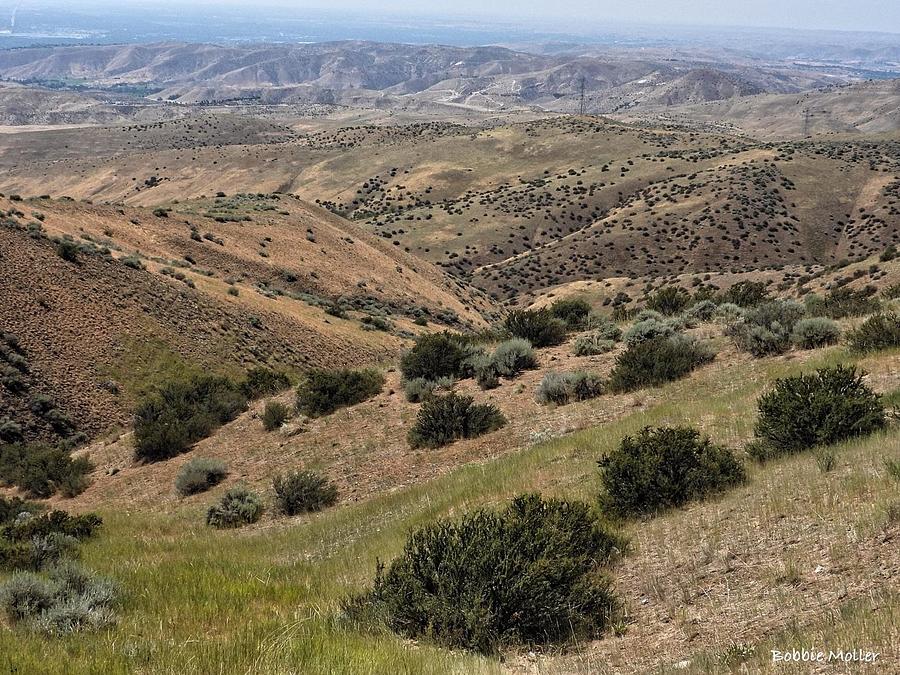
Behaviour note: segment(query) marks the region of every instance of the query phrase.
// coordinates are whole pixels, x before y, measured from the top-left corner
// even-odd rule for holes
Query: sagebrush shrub
[[[503,377],[511,378],[526,370],[537,368],[538,363],[531,343],[524,339],[518,338],[513,338],[498,345],[490,357],[491,366],[496,374]]]
[[[506,419],[497,407],[491,404],[475,404],[472,397],[451,393],[444,396],[434,396],[424,401],[419,411],[414,425],[408,435],[409,444],[414,448],[423,447],[438,447],[449,444],[458,439],[473,438],[500,428],[506,424]]]
[[[863,353],[896,347],[900,347],[900,316],[894,312],[886,312],[872,316],[848,334],[847,341],[852,351]]]
[[[773,300],[758,305],[747,311],[743,319],[729,326],[726,332],[733,340],[737,348],[759,357],[784,353],[790,348],[792,335],[795,326],[805,313],[805,308],[797,302],[786,300]]]
[[[455,380],[451,377],[444,377],[434,380],[428,380],[424,378],[415,378],[404,383],[404,391],[407,401],[411,403],[420,403],[439,389],[450,391],[455,384]]]
[[[622,337],[622,332],[618,325],[607,317],[592,313],[589,317],[587,322],[585,328],[591,330],[593,335],[596,335],[598,339],[610,340],[617,343]]]
[[[379,394],[384,386],[384,377],[379,371],[372,369],[359,370],[341,369],[332,370],[314,369],[307,372],[297,389],[297,407],[299,411],[311,417],[317,417],[329,414],[340,408],[359,404]]]
[[[604,394],[604,382],[598,375],[582,371],[574,372],[550,372],[545,375],[538,388],[536,398],[542,404],[550,404],[563,405],[573,402],[588,400]]]
[[[694,321],[700,321],[704,322],[711,321],[714,317],[719,308],[717,304],[710,300],[706,299],[700,301],[693,305],[685,311],[685,316]]]
[[[840,326],[833,320],[823,317],[813,317],[799,320],[794,327],[792,335],[792,340],[795,345],[803,349],[812,349],[838,343],[841,335]]]
[[[573,346],[573,353],[577,356],[587,356],[604,354],[615,349],[615,341],[603,337],[598,333],[592,333],[587,335],[581,336],[576,339]]]
[[[207,524],[219,529],[239,527],[257,522],[263,513],[263,506],[262,499],[255,493],[243,486],[235,486],[227,491],[220,502],[209,507],[206,519]]]
[[[378,567],[373,591],[344,604],[351,617],[381,617],[394,632],[409,638],[427,638],[444,645],[490,653],[504,645],[552,644],[576,637],[600,635],[617,611],[618,603],[602,570],[621,542],[599,525],[588,506],[584,503],[522,495],[501,511],[478,510],[458,520],[442,520],[417,530],[408,539],[401,555],[385,569]]]
[[[759,416],[756,426],[756,436],[768,444],[778,454],[791,454],[818,446],[831,444],[851,438],[871,434],[885,425],[885,412],[880,399],[863,381],[863,375],[853,367],[838,366],[833,368],[823,368],[814,373],[779,379],[771,390],[761,396],[758,401]]]
[[[176,476],[175,487],[178,493],[184,497],[206,491],[222,482],[227,475],[227,466],[222,460],[199,457],[194,457],[184,465]]]
[[[321,510],[336,503],[338,494],[337,487],[325,477],[310,471],[302,471],[277,477],[273,480],[276,506],[285,515],[291,516],[301,513]]]
[[[661,337],[630,344],[626,350],[617,357],[609,381],[610,390],[616,392],[625,392],[651,386],[655,386],[682,378],[696,368],[713,360],[714,354],[710,349],[685,335],[675,335],[670,337]]]
[[[290,410],[286,405],[278,401],[270,401],[266,403],[261,419],[265,430],[270,432],[280,428],[290,416]]]
[[[529,341],[534,348],[541,348],[557,345],[565,341],[567,333],[567,326],[565,322],[557,317],[548,309],[538,310],[514,310],[505,318],[504,327],[515,337],[521,338]]]
[[[177,381],[168,383],[138,405],[134,418],[135,456],[140,461],[158,461],[168,459],[184,452],[195,442],[210,435],[215,429],[237,417],[247,407],[247,399],[238,386],[228,378],[209,375],[202,375],[186,381]]]
[[[674,335],[675,330],[670,322],[651,316],[647,316],[641,319],[639,314],[639,320],[626,330],[623,337],[626,344],[633,345],[645,341],[661,338],[665,338]]]
[[[85,630],[98,630],[115,622],[120,593],[118,585],[72,562],[65,562],[51,569],[47,578],[31,572],[17,573],[0,586],[0,606],[10,623],[24,625],[52,636],[57,636]]]

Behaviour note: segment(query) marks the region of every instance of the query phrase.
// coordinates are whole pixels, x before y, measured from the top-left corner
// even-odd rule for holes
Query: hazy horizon
[[[267,11],[284,11],[287,18],[295,19],[307,11],[338,13],[343,11],[370,16],[398,19],[433,18],[484,19],[539,28],[543,21],[547,30],[575,30],[582,32],[628,24],[635,25],[711,28],[719,27],[900,33],[900,4],[892,0],[860,0],[851,4],[839,1],[792,0],[786,12],[784,0],[692,0],[685,2],[665,2],[661,0],[633,0],[627,4],[586,0],[561,0],[551,3],[546,0],[496,0],[488,5],[475,0],[436,0],[426,3],[395,0],[382,0],[376,8],[360,0],[263,0],[259,2],[238,0],[116,0],[2,0],[0,7],[26,9],[44,6],[64,7],[69,10],[106,8],[120,10],[130,6],[143,12],[159,6],[173,11],[181,8],[194,13],[199,7],[218,8],[232,12],[246,10],[248,17]]]

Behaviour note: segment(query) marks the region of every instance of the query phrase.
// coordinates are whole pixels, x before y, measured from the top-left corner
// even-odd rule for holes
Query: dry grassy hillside
[[[899,239],[897,138],[811,140],[770,144],[732,135],[626,125],[599,118],[559,118],[475,127],[446,123],[335,128],[324,121],[319,129],[308,120],[293,131],[289,119],[249,122],[232,115],[210,115],[141,127],[40,132],[0,137],[0,189],[30,195],[44,193],[156,206],[218,193],[274,191],[296,194],[357,222],[400,249],[439,264],[459,278],[470,279],[500,300],[594,277],[747,271],[795,264],[824,265],[867,257]]]
[[[77,429],[92,434],[125,421],[134,399],[165,377],[204,368],[236,374],[258,364],[298,371],[311,366],[333,366],[368,363],[394,357],[414,329],[413,318],[459,327],[481,325],[491,305],[479,293],[322,210],[288,197],[254,195],[180,205],[182,213],[94,205],[66,200],[0,200],[5,219],[0,230],[0,279],[4,308],[0,329],[17,337],[29,363],[30,382],[19,394],[3,389],[3,410],[23,419],[34,437],[45,433],[39,419],[30,412],[29,402],[36,393],[48,395],[73,421]],[[375,330],[360,321],[378,318],[385,330]],[[71,248],[70,260],[63,257],[62,245]]]

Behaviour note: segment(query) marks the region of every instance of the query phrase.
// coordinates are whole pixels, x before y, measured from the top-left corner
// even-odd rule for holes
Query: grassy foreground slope
[[[602,426],[533,446],[489,462],[464,466],[438,479],[306,518],[274,521],[240,533],[208,531],[197,504],[162,513],[121,509],[104,512],[103,534],[83,549],[86,564],[121,581],[128,595],[118,628],[49,642],[37,634],[0,630],[0,666],[19,672],[346,673],[638,672],[656,668],[681,672],[720,672],[746,658],[751,673],[772,668],[767,648],[813,647],[868,648],[881,652],[881,663],[855,672],[877,672],[900,656],[900,595],[890,589],[900,570],[898,487],[885,472],[882,458],[900,453],[897,429],[839,448],[836,469],[822,474],[811,453],[751,468],[751,481],[722,498],[625,526],[633,549],[614,570],[617,586],[628,607],[628,621],[605,639],[562,653],[508,655],[504,662],[413,644],[388,634],[363,634],[338,620],[340,598],[371,583],[375,563],[397,555],[409,530],[444,514],[458,515],[481,504],[498,504],[524,489],[593,500],[598,487],[596,459],[643,425],[691,423],[721,442],[738,446],[752,434],[756,397],[776,377],[851,360],[843,349],[831,349],[797,358],[714,364],[690,378],[664,387],[659,403]],[[895,393],[900,379],[900,355],[894,350],[859,360],[876,390]]]

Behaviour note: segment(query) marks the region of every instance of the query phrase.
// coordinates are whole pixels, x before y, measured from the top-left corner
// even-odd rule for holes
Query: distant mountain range
[[[793,93],[851,80],[845,75],[820,67],[759,63],[743,58],[674,55],[658,49],[645,59],[633,51],[599,56],[535,54],[498,47],[464,47],[405,45],[368,42],[334,42],[313,44],[237,46],[178,43],[26,48],[0,51],[0,78],[8,81],[61,88],[90,88],[146,94],[155,99],[180,103],[223,102],[247,99],[264,103],[417,104],[461,106],[484,110],[503,110],[514,106],[568,112],[580,110],[583,90],[585,110],[595,113],[611,113],[647,105],[664,106],[702,103],[761,93]]]

